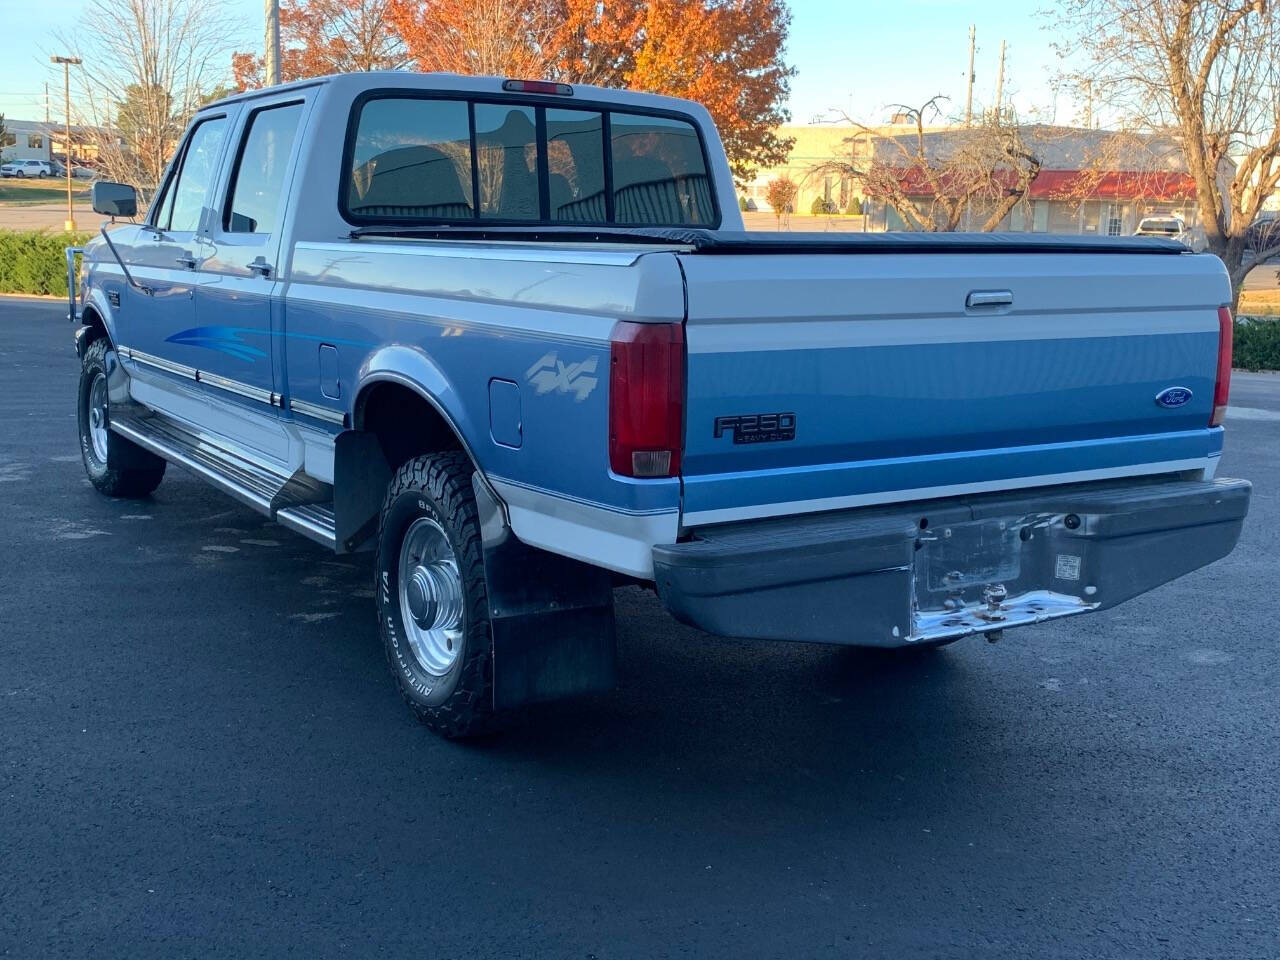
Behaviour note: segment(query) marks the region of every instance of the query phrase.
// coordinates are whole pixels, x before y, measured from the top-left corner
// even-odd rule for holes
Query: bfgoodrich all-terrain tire
[[[380,630],[387,658],[403,695],[420,720],[437,733],[450,738],[476,735],[494,728],[492,701],[492,659],[480,531],[471,483],[472,466],[463,452],[423,455],[404,464],[391,481],[382,506],[375,569],[375,591]]]
[[[113,355],[108,340],[104,337],[93,342],[84,353],[77,402],[80,447],[86,473],[96,489],[109,496],[123,498],[138,498],[147,496],[159,485],[164,474],[166,462],[109,429],[108,380],[108,358]]]

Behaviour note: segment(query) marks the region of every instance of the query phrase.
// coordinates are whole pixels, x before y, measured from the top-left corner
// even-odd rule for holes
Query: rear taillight
[[[679,475],[682,440],[685,360],[683,326],[678,323],[639,323],[626,321],[617,323],[612,334],[609,407],[609,448],[611,469],[617,474],[636,478],[670,477]]]
[[[1221,306],[1218,311],[1219,327],[1219,335],[1216,377],[1213,402],[1213,410],[1209,425],[1213,428],[1222,424],[1227,411],[1232,363],[1233,341],[1233,320],[1229,306]]]

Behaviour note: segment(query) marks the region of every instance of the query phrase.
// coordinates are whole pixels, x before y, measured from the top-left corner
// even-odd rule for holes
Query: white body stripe
[[[620,513],[602,506],[565,498],[490,476],[490,484],[506,504],[513,533],[524,543],[641,579],[651,579],[653,575],[652,547],[657,543],[675,543],[679,525],[678,511],[637,514]]]

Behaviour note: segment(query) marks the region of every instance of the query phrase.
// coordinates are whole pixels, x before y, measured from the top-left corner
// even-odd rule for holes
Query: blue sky
[[[1021,115],[1040,114],[1069,123],[1074,107],[1065,97],[1055,101],[1050,79],[1058,64],[1050,46],[1051,37],[1032,7],[985,0],[900,0],[890,3],[865,3],[848,0],[792,0],[793,21],[787,59],[800,70],[793,82],[791,105],[794,122],[808,122],[816,115],[834,108],[850,111],[857,119],[874,122],[884,119],[886,103],[919,104],[936,93],[948,94],[955,112],[963,109],[968,25],[976,23],[978,39],[975,100],[985,104],[993,100],[1001,38],[1008,42],[1005,88]],[[31,11],[12,17],[0,34],[0,111],[12,118],[43,119],[44,85],[48,82],[55,118],[60,110],[62,77],[47,61],[56,46],[55,31],[73,28],[84,0],[43,0],[37,13]],[[229,0],[230,7],[239,14],[244,26],[228,38],[243,50],[261,43],[262,0]]]

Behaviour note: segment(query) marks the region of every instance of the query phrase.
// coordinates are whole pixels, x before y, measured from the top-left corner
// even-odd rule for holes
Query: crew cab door
[[[265,412],[275,409],[283,389],[282,352],[274,344],[273,330],[280,328],[279,318],[272,315],[280,306],[273,298],[288,190],[308,103],[304,94],[259,101],[245,110],[218,194],[220,199],[212,213],[206,255],[201,262],[195,300],[195,325],[190,338],[204,348],[200,366],[202,383],[221,399]]]
[[[134,359],[149,373],[166,379],[193,380],[207,353],[191,336],[195,315],[195,289],[199,280],[198,268],[209,248],[202,234],[212,189],[223,156],[230,118],[226,112],[200,118],[189,132],[173,164],[161,194],[148,219],[148,226],[139,230],[128,257],[133,278],[150,292],[131,288],[128,307],[121,311],[118,327],[122,345],[142,354]]]

